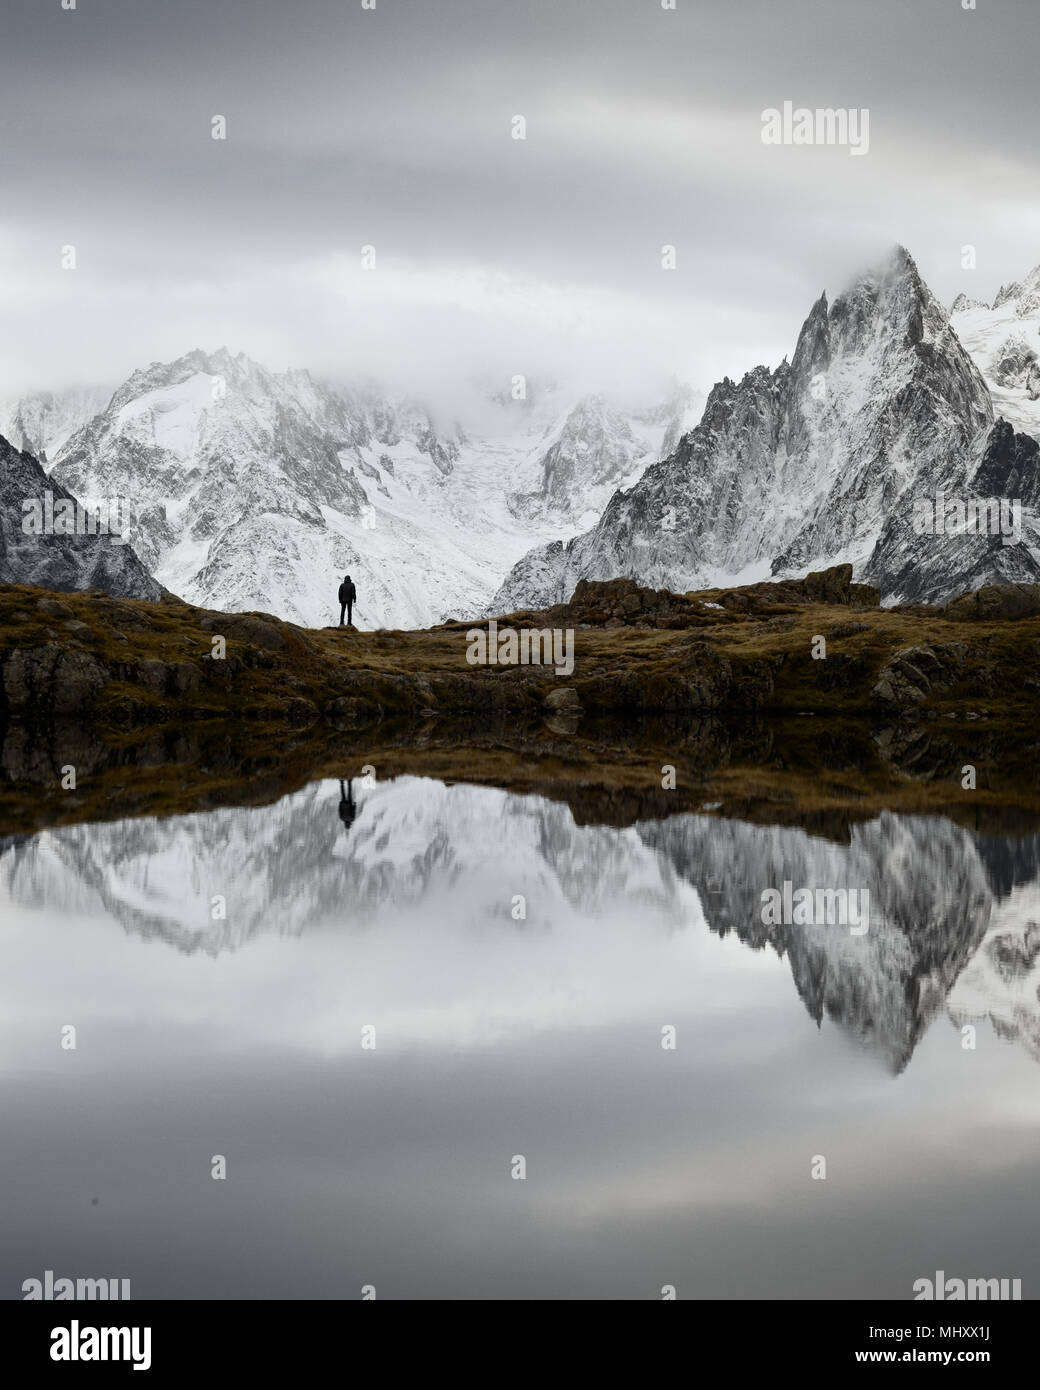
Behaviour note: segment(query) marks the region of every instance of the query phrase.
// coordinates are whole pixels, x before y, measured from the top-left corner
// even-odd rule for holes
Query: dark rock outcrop
[[[69,502],[77,516],[83,512],[72,493],[49,477],[33,455],[19,451],[0,435],[0,582],[29,584],[64,592],[99,590],[117,597],[158,600],[166,591],[153,579],[130,546],[108,534],[38,534],[25,528],[27,503],[38,502],[42,512],[48,491],[53,503]]]
[[[944,617],[959,621],[987,621],[1015,619],[1037,616],[1040,612],[1040,584],[1014,584],[1013,585],[987,586],[977,591],[960,595],[945,605],[941,610]]]
[[[881,596],[875,587],[852,583],[852,565],[846,564],[811,573],[804,578],[760,583],[728,589],[675,594],[671,590],[644,588],[631,579],[619,578],[607,581],[579,580],[569,601],[540,611],[524,610],[509,617],[526,625],[557,627],[590,627],[685,628],[708,615],[713,608],[732,614],[767,614],[786,607],[818,604],[878,608]]]

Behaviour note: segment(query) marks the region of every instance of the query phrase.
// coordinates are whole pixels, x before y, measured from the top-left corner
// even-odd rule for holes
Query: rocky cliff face
[[[822,295],[803,325],[792,359],[773,371],[758,366],[737,384],[727,378],[713,389],[700,424],[681,440],[674,454],[648,469],[636,486],[613,496],[595,527],[571,540],[535,550],[518,562],[492,601],[489,612],[541,606],[566,599],[580,578],[632,577],[642,584],[682,591],[851,562],[857,578],[878,586],[888,599],[946,598],[973,584],[1040,578],[1040,556],[1030,540],[1008,555],[1001,539],[940,536],[923,549],[914,530],[915,504],[941,488],[962,493],[993,482],[1003,468],[994,461],[1012,455],[1034,491],[1038,474],[1027,446],[996,432],[993,404],[985,381],[908,253],[898,247],[886,264],[862,278],[831,304]]]
[[[162,587],[152,578],[131,547],[106,534],[38,534],[23,528],[26,503],[39,502],[41,516],[45,507],[45,494],[51,492],[53,502],[66,501],[75,509],[78,501],[69,491],[49,478],[37,460],[0,437],[0,581],[10,584],[28,584],[65,592],[95,589],[117,597],[156,600],[162,596]]]
[[[960,533],[948,526],[939,534],[917,534],[910,505],[892,509],[863,573],[886,593],[906,602],[943,603],[959,590],[974,590],[993,585],[1035,584],[1040,573],[1040,532],[1038,506],[1040,499],[1040,446],[1032,436],[1016,432],[1004,418],[998,419],[967,458],[954,456],[917,484],[915,496],[935,502],[941,491],[948,499],[985,498],[987,506],[1007,504],[999,525],[987,520],[985,529]],[[1004,533],[1012,501],[1020,509],[1021,527],[1017,537]]]

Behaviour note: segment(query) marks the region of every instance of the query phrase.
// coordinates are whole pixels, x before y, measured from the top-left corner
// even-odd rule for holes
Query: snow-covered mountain
[[[1033,443],[997,420],[987,384],[906,250],[898,246],[882,267],[861,277],[831,304],[821,295],[803,325],[792,359],[773,370],[759,365],[738,383],[726,378],[710,392],[703,418],[668,457],[648,468],[635,486],[615,492],[595,526],[580,535],[534,549],[514,567],[488,607],[498,613],[568,600],[578,580],[628,576],[647,586],[684,590],[788,575],[851,561],[856,578],[879,585],[887,599],[937,600],[979,583],[1040,578],[1040,541],[1033,526],[1016,545],[1005,545],[1000,535],[917,536],[913,529],[916,503],[944,489],[948,495],[991,497],[993,488],[1016,488],[1005,497],[1030,498],[1040,485]]]
[[[131,542],[154,577],[185,599],[220,610],[262,609],[311,626],[335,621],[338,578],[349,571],[359,588],[356,619],[361,627],[427,625],[442,619],[566,601],[580,578],[630,577],[648,585],[682,590],[796,574],[849,561],[856,578],[879,585],[886,601],[938,601],[986,583],[1040,580],[1040,344],[1040,269],[1001,290],[992,307],[959,296],[949,317],[901,247],[830,303],[824,294],[811,309],[790,360],[717,383],[705,404],[687,388],[649,405],[539,388],[518,402],[502,391],[460,422],[414,399],[390,397],[375,384],[322,385],[304,371],[273,373],[243,355],[198,352],[135,372],[103,405],[97,391],[43,393],[0,407],[11,436],[44,458],[54,479],[90,505],[118,495],[134,509]],[[917,534],[917,507],[943,496],[1003,499],[1022,506],[1021,535]]]
[[[511,564],[540,539],[565,534],[600,509],[619,485],[632,483],[696,417],[699,403],[688,389],[648,408],[623,409],[598,395],[576,400],[552,391],[536,392],[531,400],[488,402],[477,429],[438,416],[416,400],[387,398],[374,384],[328,387],[301,370],[274,374],[241,354],[197,352],[135,372],[101,409],[52,449],[52,476],[87,502],[117,496],[129,499],[135,518],[129,534],[142,559],[165,586],[190,602],[225,610],[260,609],[311,626],[338,620],[335,591],[348,571],[358,587],[357,623],[364,627],[413,627],[480,611]]]
[[[85,519],[83,533],[76,533],[77,518],[84,514],[71,493],[49,478],[35,457],[16,448],[0,435],[0,582],[36,585],[63,592],[97,588],[119,597],[158,600],[163,589],[150,575],[130,545],[109,534],[88,534]],[[50,493],[52,511],[64,501],[69,504],[72,534],[56,533],[47,516],[46,494]],[[24,505],[38,503],[38,517],[31,521],[31,530],[22,529],[29,520]]]

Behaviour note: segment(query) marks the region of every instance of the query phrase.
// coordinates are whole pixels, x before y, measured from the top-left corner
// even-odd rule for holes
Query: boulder
[[[207,613],[199,619],[199,626],[208,632],[214,632],[236,641],[255,646],[274,653],[284,653],[294,646],[298,649],[313,653],[313,645],[301,630],[268,615],[256,613],[232,614]]]
[[[544,703],[551,710],[557,712],[579,712],[582,708],[577,691],[571,686],[553,688],[546,696]]]
[[[810,572],[802,582],[806,595],[814,601],[822,603],[849,605],[853,568],[851,564],[843,564],[817,572]]]
[[[1040,585],[1019,583],[1009,585],[987,586],[974,592],[962,594],[947,603],[941,611],[946,618],[959,621],[977,620],[982,621],[1011,620],[1040,615]]]
[[[905,708],[920,704],[931,694],[947,688],[958,679],[967,649],[964,644],[952,643],[939,646],[920,645],[904,649],[893,654],[884,665],[872,690],[874,700],[886,705]]]
[[[203,671],[193,663],[184,661],[172,662],[164,662],[156,660],[144,660],[137,663],[135,674],[140,683],[156,693],[171,696],[180,696],[194,692],[203,684]]]
[[[75,615],[71,607],[60,599],[46,597],[39,600],[36,605],[36,611],[49,617],[73,619]]]
[[[80,649],[66,649],[53,642],[40,647],[13,649],[3,664],[3,687],[9,709],[13,711],[28,711],[46,717],[80,711],[111,678],[109,672],[93,655]]]

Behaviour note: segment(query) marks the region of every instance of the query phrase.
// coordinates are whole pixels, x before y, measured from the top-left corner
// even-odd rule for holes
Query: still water
[[[64,828],[4,842],[0,860],[0,1296],[20,1299],[23,1280],[44,1276],[130,1278],[132,1298],[359,1298],[367,1285],[381,1298],[658,1298],[667,1284],[682,1298],[912,1298],[914,1280],[935,1275],[1021,1278],[1023,1299],[1040,1292],[1040,837],[985,837],[941,819],[886,815],[853,829],[850,843],[696,814],[618,828],[577,825],[567,805],[483,788],[403,777],[371,786],[316,783],[274,805]],[[836,924],[764,925],[761,891],[784,883],[868,890],[871,925],[861,937]]]

